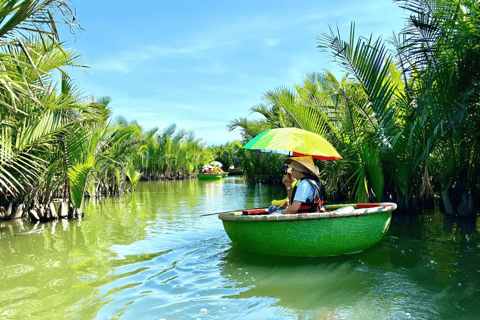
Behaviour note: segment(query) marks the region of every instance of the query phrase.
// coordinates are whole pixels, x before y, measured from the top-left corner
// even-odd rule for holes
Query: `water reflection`
[[[222,272],[224,276],[229,278],[243,291],[229,299],[246,299],[262,297],[272,299],[276,302],[272,305],[281,307],[286,310],[285,314],[291,313],[300,315],[304,318],[349,319],[377,319],[404,318],[407,313],[419,308],[428,300],[428,293],[419,286],[412,283],[402,275],[385,270],[385,265],[377,259],[372,263],[371,258],[377,255],[367,255],[363,254],[351,256],[324,258],[306,258],[288,259],[247,254],[243,252],[232,249],[227,254]],[[430,316],[438,312],[430,308],[428,311]]]
[[[35,225],[18,222],[0,223],[0,316],[7,319],[22,319],[28,317],[40,319],[197,319],[480,319],[477,303],[480,299],[480,219],[463,219],[447,216],[436,210],[427,211],[420,215],[394,215],[390,230],[378,245],[360,254],[329,258],[291,258],[262,256],[241,251],[232,245],[215,215],[200,218],[200,214],[265,206],[272,200],[285,197],[284,188],[258,185],[248,186],[235,176],[221,181],[201,181],[197,180],[141,183],[136,193],[119,198],[86,203],[84,221],[62,221]]]
[[[226,254],[222,268],[222,274],[236,284],[238,288],[246,289],[233,298],[240,299],[255,297],[267,297],[276,299],[276,305],[297,311],[311,310],[320,304],[323,309],[335,310],[338,305],[335,301],[340,301],[344,304],[352,304],[360,298],[360,294],[368,291],[373,279],[371,275],[356,271],[358,260],[354,261],[349,257],[330,258],[326,259],[304,258],[291,258],[273,257],[247,253],[232,247]]]
[[[216,181],[205,181],[203,184],[203,186],[205,190],[206,197],[215,197],[215,196],[219,197],[221,194],[222,189],[222,185],[221,185],[223,181],[222,180],[218,180]]]
[[[382,242],[371,249],[359,254],[341,257],[323,258],[288,258],[263,256],[244,252],[234,247],[227,251],[221,273],[243,290],[229,299],[248,299],[262,297],[273,299],[275,306],[279,306],[305,318],[348,319],[402,319],[406,318],[427,319],[476,319],[479,314],[475,305],[480,297],[479,255],[479,233],[474,228],[477,220],[456,219],[450,231],[445,231],[452,221],[436,210],[417,216],[395,216],[392,230]]]

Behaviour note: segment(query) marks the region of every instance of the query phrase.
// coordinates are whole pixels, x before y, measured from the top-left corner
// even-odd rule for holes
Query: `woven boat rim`
[[[379,203],[377,207],[361,209],[356,209],[352,212],[337,212],[337,210],[327,212],[307,213],[293,214],[285,215],[281,214],[277,215],[239,215],[219,214],[218,218],[224,221],[287,221],[310,220],[331,219],[353,217],[372,215],[379,213],[394,211],[398,206],[394,203],[385,202],[387,203]]]

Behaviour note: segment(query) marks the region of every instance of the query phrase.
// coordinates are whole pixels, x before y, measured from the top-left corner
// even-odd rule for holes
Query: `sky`
[[[379,37],[388,40],[393,32],[398,33],[404,25],[405,12],[390,0],[325,1],[297,0],[275,1],[229,0],[223,1],[145,0],[136,2],[116,0],[71,0],[82,29],[73,35],[64,30],[61,36],[66,48],[71,48],[83,55],[88,74],[80,70],[67,70],[77,86],[87,95],[95,97],[109,96],[113,99],[110,105],[114,119],[120,114],[129,121],[135,120],[145,131],[158,127],[161,132],[175,122],[178,130],[192,131],[206,146],[221,145],[240,139],[240,128],[231,132],[226,128],[231,121],[238,118],[259,119],[259,115],[251,114],[250,108],[263,102],[264,93],[279,87],[293,88],[309,73],[328,70],[340,77],[342,73],[329,54],[320,52],[318,48],[318,37],[338,26],[343,39],[348,39],[351,22],[355,22],[357,35]]]

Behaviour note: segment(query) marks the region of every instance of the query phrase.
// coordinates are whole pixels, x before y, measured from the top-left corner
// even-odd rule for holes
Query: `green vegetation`
[[[281,87],[265,93],[264,103],[253,107],[252,111],[263,115],[263,120],[249,121],[245,118],[234,120],[228,126],[230,130],[241,127],[244,144],[263,130],[282,127],[297,127],[317,133],[329,139],[345,160],[319,163],[330,201],[394,201],[402,208],[413,209],[439,195],[446,212],[469,215],[476,211],[475,195],[480,195],[479,172],[479,138],[480,3],[473,0],[454,1],[398,0],[410,15],[402,32],[393,38],[394,49],[389,51],[383,39],[356,37],[353,23],[348,40],[344,40],[339,31],[331,30],[318,38],[319,49],[330,54],[346,73],[341,79],[329,72],[308,74],[302,83],[291,88]],[[243,168],[249,182],[279,183],[284,156],[253,153],[242,149],[238,142],[208,149],[191,133],[180,131],[173,125],[160,132],[157,128],[146,132],[136,123],[123,119],[111,120],[108,96],[96,100],[81,95],[66,71],[67,68],[84,68],[81,56],[60,42],[57,26],[58,22],[80,29],[69,4],[59,0],[27,1],[0,1],[0,57],[2,61],[0,75],[0,219],[30,216],[34,219],[50,219],[59,216],[76,216],[85,197],[118,195],[134,187],[140,179],[187,179],[214,159],[223,163],[226,170],[232,165]]]
[[[308,74],[301,85],[295,85],[294,89],[278,88],[265,94],[266,103],[253,107],[252,111],[262,114],[265,119],[251,122],[238,118],[230,123],[229,129],[242,128],[244,143],[264,130],[281,127],[297,127],[320,134],[332,143],[343,157],[343,161],[319,163],[331,200],[380,201],[394,201],[403,209],[411,210],[426,202],[432,203],[435,195],[440,193],[446,212],[466,215],[475,213],[475,195],[480,196],[479,172],[480,112],[479,106],[480,36],[480,4],[473,0],[450,1],[398,0],[399,5],[410,13],[405,28],[393,39],[394,50],[390,52],[382,39],[356,37],[353,22],[348,40],[343,40],[339,31],[331,30],[318,37],[318,46],[321,51],[330,53],[347,74],[339,80],[331,72]],[[255,165],[260,163],[255,156],[246,156],[245,161]],[[262,170],[272,170],[270,163]]]
[[[209,148],[205,148],[200,139],[196,139],[192,132],[186,132],[182,130],[175,134],[176,125],[172,124],[160,134],[157,134],[158,129],[154,129],[146,133],[141,136],[141,147],[138,149],[133,162],[134,168],[138,169],[145,179],[175,179],[188,177],[200,171],[204,165],[210,163],[213,159],[213,151]]]
[[[134,122],[129,124],[123,119],[110,121],[109,98],[105,97],[95,101],[80,94],[65,70],[67,67],[82,68],[82,60],[79,54],[65,48],[59,37],[56,26],[60,22],[79,28],[72,9],[65,1],[55,0],[31,1],[10,0],[1,2],[0,23],[0,218],[20,218],[28,215],[35,220],[78,215],[84,196],[95,197],[107,195],[117,195],[134,186],[141,177],[170,179],[187,178],[194,172],[213,159],[212,152],[195,139],[192,133],[179,132],[175,134],[175,125],[167,128],[163,134],[156,134],[157,130],[143,132],[140,126]],[[56,80],[55,73],[61,74],[61,80]]]
[[[236,141],[235,142],[213,147],[212,150],[216,161],[223,163],[223,169],[226,170],[231,166],[237,167],[241,167],[243,163],[243,154],[245,150],[241,149],[243,145]]]

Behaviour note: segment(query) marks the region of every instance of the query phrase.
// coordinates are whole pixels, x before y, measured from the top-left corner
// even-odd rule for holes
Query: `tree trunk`
[[[12,217],[11,215],[10,217],[12,219],[17,219],[22,218],[23,214],[24,214],[24,210],[25,204],[21,203],[23,204],[18,205],[16,209],[15,208],[15,212]]]
[[[473,205],[473,196],[466,191],[462,194],[462,199],[459,206],[458,207],[458,215],[463,216],[471,216],[475,215],[476,211]]]
[[[39,221],[40,219],[35,209],[37,208],[29,210],[30,218],[34,221]]]
[[[47,214],[47,218],[51,218],[56,219],[58,218],[58,216],[56,212],[55,207],[53,202],[50,202],[49,207],[50,211],[49,209],[49,214]]]
[[[397,210],[400,211],[404,211],[406,209],[405,206],[405,198],[403,194],[397,191],[396,193],[397,203]]]
[[[63,200],[62,200],[59,207],[59,217],[62,218],[66,218],[68,214],[68,210],[66,202]]]
[[[11,201],[10,203],[6,213],[6,217],[9,218],[10,218],[10,217],[12,213],[13,208],[13,204]]]
[[[448,194],[448,188],[447,191],[441,191],[441,197],[445,210],[446,213],[452,215],[456,213],[453,207]]]
[[[44,205],[43,204],[39,204],[39,206],[37,212],[39,216],[40,219],[45,218],[46,213],[46,209]]]
[[[418,211],[418,199],[416,198],[417,197],[411,196],[408,201],[408,206],[407,208],[409,211],[416,212]]]

